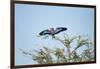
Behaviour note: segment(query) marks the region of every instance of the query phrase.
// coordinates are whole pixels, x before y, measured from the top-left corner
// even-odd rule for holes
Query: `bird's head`
[[[54,30],[53,26],[52,28],[49,29],[52,33]]]

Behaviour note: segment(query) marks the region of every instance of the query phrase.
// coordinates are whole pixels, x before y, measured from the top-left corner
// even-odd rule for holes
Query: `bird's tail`
[[[52,35],[52,39],[55,39],[55,35]]]

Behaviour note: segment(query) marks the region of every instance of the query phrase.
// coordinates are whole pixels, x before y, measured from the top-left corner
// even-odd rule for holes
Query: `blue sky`
[[[20,48],[27,51],[30,50],[35,49],[39,49],[43,47],[41,46],[47,46],[51,48],[60,47],[61,47],[61,44],[58,42],[53,41],[55,40],[49,39],[42,39],[41,37],[37,37],[39,32],[41,32],[41,31],[52,27],[56,28],[57,27],[64,27],[68,28],[68,30],[64,32],[65,33],[72,35],[70,36],[82,35],[86,35],[88,34],[90,39],[93,40],[94,33],[93,29],[94,31],[94,9],[92,8],[88,8],[66,7],[49,6],[39,5],[20,4],[16,4],[15,7],[15,63],[16,65],[31,64],[36,64],[36,62],[35,62],[30,58],[23,56],[20,50],[18,49]],[[59,34],[59,35],[63,34],[64,33],[63,32]]]

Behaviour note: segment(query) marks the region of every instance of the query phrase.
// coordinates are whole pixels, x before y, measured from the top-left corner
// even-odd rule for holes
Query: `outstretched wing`
[[[39,33],[39,35],[43,36],[41,35],[48,35],[46,34],[50,35],[52,33],[48,30],[49,29],[45,30]]]
[[[64,27],[58,27],[57,29],[56,27],[55,34],[56,34],[66,30],[68,29]]]

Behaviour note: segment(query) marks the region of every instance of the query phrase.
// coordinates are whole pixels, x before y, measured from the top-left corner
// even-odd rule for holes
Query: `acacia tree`
[[[58,41],[62,44],[62,48],[58,48],[50,49],[48,45],[48,48],[47,46],[43,46],[41,49],[37,50],[32,50],[35,52],[27,52],[21,49],[20,49],[24,55],[29,56],[31,56],[32,60],[37,62],[39,64],[46,64],[61,63],[65,63],[74,62],[78,62],[93,61],[94,59],[94,51],[93,42],[89,40],[88,36],[81,36],[81,35],[73,37],[69,36],[65,34],[63,35],[65,36],[59,37],[55,36],[55,38],[53,38],[53,40]],[[83,47],[84,47],[86,48],[82,49],[82,51],[80,54],[78,50]],[[72,43],[76,44],[75,45],[73,49],[73,45]]]

